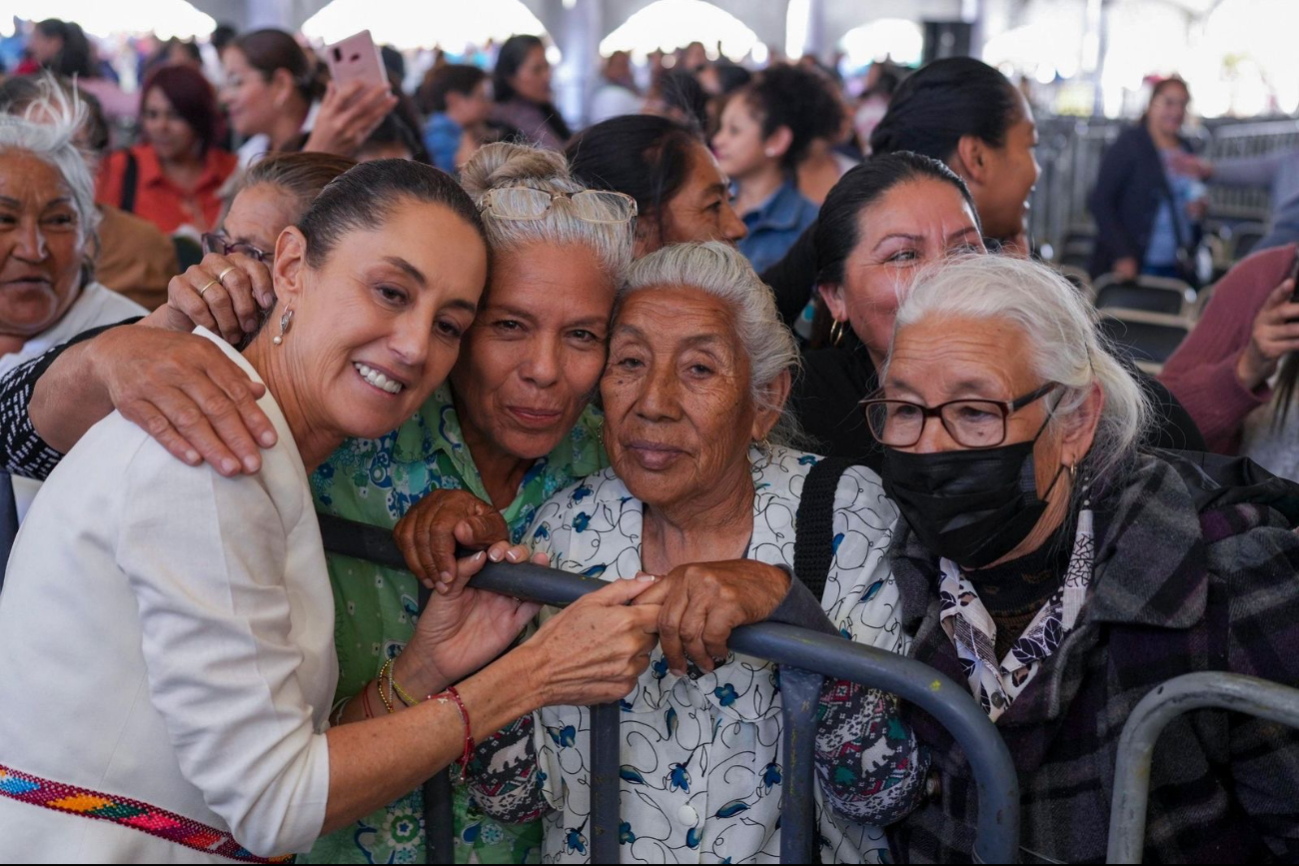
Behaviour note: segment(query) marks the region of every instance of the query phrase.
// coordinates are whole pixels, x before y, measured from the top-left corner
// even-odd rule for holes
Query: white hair
[[[22,115],[0,114],[0,155],[17,151],[27,153],[56,169],[71,193],[73,205],[79,216],[78,234],[80,243],[84,245],[98,226],[99,216],[94,199],[95,185],[84,154],[75,141],[86,119],[87,108],[74,91],[66,92],[52,77],[45,75],[39,80],[40,96],[25,105]]]
[[[782,374],[798,366],[799,356],[793,335],[780,319],[772,290],[763,282],[745,256],[729,244],[713,241],[704,243],[688,243],[666,246],[633,262],[619,295],[620,305],[631,293],[659,288],[690,287],[724,301],[734,311],[736,331],[740,341],[739,349],[748,358],[751,374],[751,395],[756,407],[778,411],[780,419],[767,437],[772,444],[787,445],[799,438],[798,426],[787,405],[774,405],[768,400],[767,387]]]
[[[574,244],[587,247],[594,253],[615,287],[619,285],[632,256],[634,222],[617,222],[613,213],[609,214],[610,222],[594,223],[578,219],[569,207],[551,207],[540,220],[515,220],[495,218],[489,212],[482,214],[492,252],[513,250],[539,243],[558,245]],[[526,145],[509,143],[493,143],[482,148],[461,168],[460,177],[463,187],[480,207],[486,194],[495,188],[526,187],[554,194],[559,193],[570,194],[583,191],[585,187],[572,178],[567,163],[562,154]]]
[[[1056,429],[1073,424],[1094,384],[1100,386],[1105,400],[1092,446],[1086,459],[1094,480],[1102,480],[1131,458],[1149,423],[1152,408],[1133,375],[1118,362],[1098,332],[1096,311],[1073,286],[1050,267],[1008,255],[972,255],[959,257],[921,274],[898,308],[893,340],[901,329],[933,316],[960,316],[978,319],[1002,319],[1019,327],[1029,340],[1034,376],[1065,387],[1051,409],[1051,426]]]

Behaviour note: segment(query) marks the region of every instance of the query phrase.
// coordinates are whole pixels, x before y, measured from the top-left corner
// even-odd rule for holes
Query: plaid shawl
[[[1093,587],[1078,627],[1043,666],[1034,683],[997,722],[1019,771],[1022,800],[1021,859],[1027,862],[1104,862],[1118,741],[1124,723],[1141,697],[1166,680],[1192,671],[1225,670],[1299,686],[1299,539],[1290,529],[1296,521],[1274,508],[1278,488],[1294,499],[1280,481],[1224,491],[1190,461],[1166,454],[1139,456],[1120,488],[1106,493],[1096,509],[1098,546]],[[1299,732],[1251,717],[1203,709],[1178,718],[1165,729],[1154,754],[1144,862],[1236,862],[1299,859]],[[905,711],[918,739],[930,746],[933,762],[930,799],[892,830],[900,862],[970,862],[978,807],[975,784],[963,752],[933,718],[908,706]],[[965,682],[953,645],[939,624],[938,564],[904,525],[890,553],[901,592],[903,627],[915,636],[911,655]]]

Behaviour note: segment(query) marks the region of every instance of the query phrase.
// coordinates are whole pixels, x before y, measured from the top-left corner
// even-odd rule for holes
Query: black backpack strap
[[[139,165],[133,154],[129,149],[124,151],[126,163],[122,181],[122,185],[119,203],[119,208],[128,213],[133,213],[138,183]]]
[[[846,469],[856,463],[851,458],[832,457],[823,459],[813,466],[806,476],[796,516],[796,530],[794,556],[794,574],[812,593],[819,602],[822,598],[827,576],[834,555],[833,540],[834,501],[840,478]]]

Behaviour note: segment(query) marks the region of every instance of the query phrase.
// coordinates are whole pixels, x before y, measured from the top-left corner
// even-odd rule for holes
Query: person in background
[[[753,75],[747,68],[723,59],[707,65],[697,77],[708,96],[706,136],[710,139],[715,135],[720,124],[722,111],[729,96],[752,81]]]
[[[860,142],[868,148],[874,129],[886,115],[893,96],[900,85],[903,77],[900,69],[887,62],[872,63],[867,75],[866,86],[859,99],[858,106],[853,116],[853,122]]]
[[[704,131],[708,123],[708,95],[694,74],[682,69],[671,69],[660,75],[646,100],[642,110],[646,113],[659,115]]]
[[[723,112],[721,127],[711,141],[720,166],[734,184],[734,206],[743,219],[749,234],[738,245],[759,273],[779,260],[816,217],[817,207],[798,192],[796,169],[814,139],[838,129],[841,117],[837,102],[828,94],[824,81],[816,74],[787,66],[774,66],[730,97]]]
[[[427,152],[415,132],[400,114],[395,111],[387,114],[358,150],[355,156],[357,163],[389,158],[411,160],[430,164]]]
[[[949,58],[933,61],[908,77],[896,91],[883,119],[877,124],[869,143],[873,155],[907,151],[938,159],[947,165],[969,186],[988,248],[1026,256],[1030,251],[1028,227],[1029,200],[1040,173],[1034,152],[1039,140],[1032,109],[1019,91],[1001,72],[974,58]]]
[[[701,137],[692,128],[655,115],[624,115],[589,127],[573,139],[566,152],[572,173],[590,187],[618,192],[631,196],[637,203],[633,256],[639,258],[669,244],[721,240],[734,245],[746,236],[746,228],[730,204],[728,183]]]
[[[483,125],[492,111],[492,103],[488,95],[488,74],[475,66],[460,64],[446,64],[429,70],[416,96],[418,107],[428,116],[423,133],[424,144],[435,166],[454,175],[476,149]]]
[[[1106,153],[1089,204],[1098,229],[1090,270],[1093,279],[1111,271],[1121,280],[1134,280],[1139,273],[1194,281],[1191,257],[1199,242],[1206,205],[1202,182],[1173,168],[1175,155],[1192,153],[1191,143],[1182,134],[1190,98],[1187,84],[1174,76],[1155,84],[1147,110],[1138,124],[1124,131]]]
[[[35,24],[29,42],[29,51],[39,67],[61,77],[76,80],[78,88],[99,100],[102,110],[110,123],[134,121],[138,104],[132,95],[125,93],[116,81],[103,75],[93,45],[78,23],[51,18]]]
[[[171,64],[157,67],[143,85],[141,101],[142,141],[131,148],[113,153],[101,162],[96,189],[96,199],[147,219],[167,234],[187,226],[200,233],[209,230],[218,222],[222,208],[221,189],[238,166],[237,156],[219,147],[224,125],[213,88],[195,66]]]
[[[606,59],[600,83],[592,97],[589,118],[590,123],[594,124],[618,116],[638,113],[641,108],[643,100],[637,88],[633,77],[630,54],[625,51],[615,51]]]
[[[262,29],[238,36],[224,51],[225,78],[221,93],[234,131],[247,139],[238,151],[240,167],[245,167],[265,153],[297,150],[322,151],[351,158],[383,119],[398,103],[387,82],[367,87],[359,81],[340,88],[319,78],[316,65],[288,32],[272,29]]]
[[[168,281],[180,270],[176,248],[169,237],[153,224],[114,205],[100,203],[96,205],[99,216],[96,244],[91,245],[95,278],[99,283],[150,311],[165,302]],[[75,88],[68,82],[49,77],[37,78],[28,76],[9,78],[0,88],[0,112],[21,116],[41,122],[51,120],[39,106],[29,114],[28,109],[35,103],[48,103],[54,90],[59,90],[70,103],[80,102],[85,108],[84,120],[75,140],[93,176],[98,174],[101,161],[108,148],[109,131],[97,99]]]
[[[1270,471],[1285,478],[1299,480],[1299,423],[1293,403],[1299,372],[1299,305],[1292,302],[1299,247],[1293,243],[1257,252],[1234,266],[1215,286],[1212,297],[1195,327],[1166,363],[1158,378],[1180,399],[1202,430],[1209,448],[1219,454],[1248,456]]]
[[[562,150],[573,133],[552,101],[551,81],[552,70],[546,55],[545,45],[539,37],[528,35],[513,35],[502,44],[493,75],[493,95],[495,103],[490,116],[493,121],[516,129],[526,141],[548,149]]]

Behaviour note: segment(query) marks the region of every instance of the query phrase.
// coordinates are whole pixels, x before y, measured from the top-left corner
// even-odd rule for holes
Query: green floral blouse
[[[435,489],[465,489],[490,502],[463,436],[448,386],[443,386],[398,431],[376,440],[349,439],[313,474],[312,487],[318,508],[334,515],[388,527],[394,526],[413,504]],[[336,605],[336,643],[340,672],[336,701],[348,699],[376,676],[386,659],[397,656],[413,632],[418,613],[418,585],[413,575],[344,556],[327,556]],[[297,857],[300,863],[425,863],[422,792],[417,790],[348,827],[318,839],[310,854]],[[568,437],[529,470],[504,515],[514,541],[519,542],[541,504],[574,481],[608,466],[600,438],[602,417],[589,407]],[[456,863],[538,863],[542,835],[540,822],[516,825],[500,824],[483,813],[462,785],[455,789]]]

